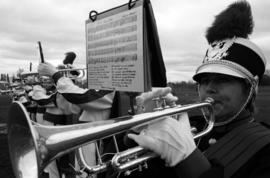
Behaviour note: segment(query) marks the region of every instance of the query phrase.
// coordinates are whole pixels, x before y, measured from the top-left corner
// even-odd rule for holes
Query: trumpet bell
[[[37,146],[35,130],[33,128],[30,119],[26,110],[20,102],[16,102],[16,104],[12,104],[10,110],[9,114],[8,127],[8,137],[10,157],[13,168],[13,171],[16,177],[27,177],[32,178],[37,177],[40,173],[40,161],[38,157],[38,150],[36,150]]]

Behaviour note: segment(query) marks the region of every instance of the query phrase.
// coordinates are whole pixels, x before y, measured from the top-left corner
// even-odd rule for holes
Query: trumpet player
[[[151,150],[159,155],[162,160],[154,160],[149,164],[149,168],[144,171],[132,174],[130,177],[161,177],[202,178],[206,177],[221,178],[226,177],[241,178],[246,177],[253,178],[270,176],[270,134],[269,127],[266,123],[261,123],[254,118],[254,103],[258,89],[258,85],[264,73],[266,65],[266,60],[264,55],[257,45],[250,41],[248,38],[253,29],[253,22],[250,5],[247,1],[239,1],[232,4],[215,17],[213,24],[207,29],[206,36],[209,46],[202,63],[197,69],[193,78],[198,84],[198,91],[200,100],[210,97],[214,99],[213,109],[216,120],[215,126],[211,133],[195,142],[192,134],[190,130],[190,120],[186,117],[178,121],[168,118],[150,125],[142,132],[138,135],[134,134],[129,134],[128,136],[143,147]],[[205,119],[208,115],[208,111],[204,111]]]
[[[56,99],[59,98],[58,94],[56,93],[52,94],[48,94],[48,93],[45,88],[39,85],[35,85],[33,88],[32,95],[32,100],[36,103],[37,107],[36,119],[37,123],[44,125],[52,126],[65,125],[68,123],[71,123],[72,117],[71,112],[66,112],[66,111],[59,108],[56,103]],[[65,155],[56,160],[55,160],[48,165],[44,170],[43,174],[44,176],[48,175],[49,178],[58,178],[63,177],[64,174],[67,178],[72,171],[73,170],[68,171],[67,172],[65,168],[70,164],[72,164],[71,158],[73,154],[74,153],[70,153],[70,154]],[[73,107],[73,112],[77,111],[78,113],[81,109]],[[65,103],[68,104],[67,100]]]
[[[84,89],[74,84],[74,83],[70,78],[62,76],[55,67],[48,63],[41,63],[38,67],[38,71],[40,75],[52,77],[56,85],[57,95],[55,102],[58,108],[68,114],[80,114],[79,121],[81,123],[86,122],[90,122],[106,120],[110,117],[112,105],[115,93],[114,91],[99,91],[88,89]],[[95,156],[95,149],[94,144],[90,144],[82,147],[87,162],[91,165],[96,163]]]

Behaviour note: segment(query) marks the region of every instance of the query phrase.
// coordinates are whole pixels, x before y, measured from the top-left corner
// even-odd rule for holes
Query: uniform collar
[[[225,125],[216,127],[215,126],[214,130],[219,133],[224,133],[224,134],[241,125],[249,122],[253,122],[253,118],[252,114],[248,111],[244,109],[238,116],[237,118],[236,118],[231,122]]]

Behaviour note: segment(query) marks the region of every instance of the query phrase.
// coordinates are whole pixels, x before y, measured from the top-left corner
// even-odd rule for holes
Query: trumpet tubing
[[[14,172],[17,178],[34,178],[39,177],[43,169],[53,160],[63,155],[88,143],[96,141],[131,129],[139,125],[146,124],[152,121],[165,116],[174,115],[182,112],[186,112],[198,108],[207,107],[211,113],[213,113],[212,104],[213,101],[209,99],[204,102],[170,108],[160,111],[139,114],[137,115],[118,118],[108,120],[106,124],[99,125],[95,122],[91,123],[71,125],[67,126],[44,126],[33,124],[28,115],[26,110],[22,104],[18,102],[14,102],[11,106],[9,114],[8,124],[8,138],[9,142],[10,156]],[[142,163],[155,156],[153,153],[143,157],[139,158],[132,163],[127,162],[123,165],[123,158],[127,157],[127,155],[134,154],[138,152],[145,151],[142,147],[138,147],[130,153],[128,152],[118,153],[109,164],[105,163],[94,167],[91,173],[95,173],[105,171],[110,165],[118,171],[122,171],[134,166]],[[199,133],[193,137],[197,138],[206,134],[213,128],[214,122],[214,116],[212,114],[208,122],[208,126],[206,130]]]
[[[50,77],[43,76],[39,76],[39,73],[37,72],[23,72],[21,75],[21,79],[25,81],[26,84],[36,82],[38,81],[42,83],[54,83],[48,78]],[[73,79],[82,79],[86,77],[87,73],[87,69],[85,68],[73,68],[69,69],[63,69],[57,70],[64,76]],[[32,78],[33,81],[26,81],[30,78]]]
[[[76,68],[72,69],[62,69],[57,72],[63,73],[62,74],[66,77],[68,77],[72,79],[84,79],[82,78],[86,77],[86,68]]]

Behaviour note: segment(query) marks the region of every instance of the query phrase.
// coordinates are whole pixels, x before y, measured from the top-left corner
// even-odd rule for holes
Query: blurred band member
[[[74,84],[74,83],[70,78],[64,77],[57,70],[55,67],[48,63],[43,63],[38,66],[38,71],[40,75],[52,77],[56,85],[57,94],[56,101],[57,107],[65,112],[65,113],[80,114],[79,122],[89,122],[106,120],[110,117],[112,105],[115,93],[114,91],[99,91],[91,89],[84,89]],[[94,144],[90,144],[83,147],[83,153],[84,151],[86,161],[90,164],[96,164],[95,155],[95,149]]]

